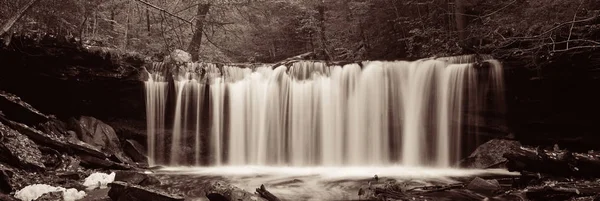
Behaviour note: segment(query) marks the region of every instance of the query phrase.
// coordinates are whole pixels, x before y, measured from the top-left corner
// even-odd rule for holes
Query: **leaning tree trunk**
[[[188,52],[192,55],[192,59],[193,61],[197,61],[199,57],[199,52],[201,45],[202,37],[203,33],[204,23],[206,16],[209,11],[210,7],[210,3],[204,3],[198,5],[196,26],[195,27],[195,31],[191,41],[188,48]]]
[[[12,17],[3,25],[1,30],[0,31],[0,35],[2,35],[9,31],[12,26],[13,26],[15,22],[19,20],[27,10],[31,8],[33,4],[37,2],[39,0],[32,0],[30,1],[20,9],[18,11],[16,15]]]

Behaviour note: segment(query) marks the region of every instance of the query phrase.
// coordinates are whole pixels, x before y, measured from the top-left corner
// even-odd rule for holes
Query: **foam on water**
[[[235,176],[281,176],[292,177],[315,176],[325,179],[361,179],[370,178],[377,174],[379,177],[400,178],[407,179],[411,178],[420,179],[435,179],[447,177],[468,177],[480,175],[505,175],[510,176],[519,175],[519,173],[512,172],[502,169],[468,169],[446,168],[411,167],[403,166],[389,166],[385,167],[377,166],[359,166],[327,167],[320,166],[310,167],[288,167],[266,166],[218,166],[214,167],[166,167],[159,170],[164,173],[177,174],[204,175]]]

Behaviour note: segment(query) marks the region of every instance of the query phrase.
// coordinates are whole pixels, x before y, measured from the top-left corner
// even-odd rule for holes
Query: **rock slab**
[[[9,164],[27,169],[37,170],[41,170],[45,168],[44,164],[42,162],[42,154],[37,145],[26,136],[12,129],[5,125],[0,122],[0,161],[3,161]]]
[[[116,181],[109,184],[110,189],[108,195],[112,200],[117,201],[150,201],[148,200],[157,201],[184,201],[184,197],[177,195],[172,195],[167,193],[133,184],[129,184],[124,182]]]
[[[479,169],[492,168],[496,168],[507,162],[507,159],[503,155],[506,153],[511,153],[521,148],[521,144],[517,141],[497,139],[493,139],[481,145],[468,157],[460,161],[460,166],[466,168],[474,168]]]

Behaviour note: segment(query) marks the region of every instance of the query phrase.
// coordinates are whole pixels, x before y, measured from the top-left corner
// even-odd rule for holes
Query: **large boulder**
[[[116,181],[109,184],[110,189],[108,193],[109,197],[113,200],[143,201],[151,200],[154,201],[182,201],[185,199],[181,196],[177,195],[172,195],[161,191],[140,186],[119,181]]]
[[[113,128],[107,124],[93,117],[83,116],[78,119],[71,119],[69,123],[71,128],[75,131],[77,135],[80,140],[93,146],[99,149],[103,152],[115,156],[119,161],[124,163],[131,164],[132,160],[125,156],[121,149],[121,145],[118,137],[115,132]]]
[[[0,160],[6,163],[11,165],[33,170],[41,170],[45,168],[44,164],[42,162],[42,154],[37,145],[32,141],[24,135],[12,129],[5,125],[0,122]]]
[[[141,144],[136,141],[132,140],[125,140],[124,151],[135,162],[143,164],[148,164],[148,159],[146,155],[146,152],[144,148]]]
[[[495,168],[500,167],[508,161],[503,155],[506,153],[510,153],[514,152],[519,149],[520,149],[521,145],[518,141],[506,140],[498,139],[494,139],[485,143],[480,146],[468,157],[460,161],[460,166],[466,168],[474,168],[478,169],[491,168]]]

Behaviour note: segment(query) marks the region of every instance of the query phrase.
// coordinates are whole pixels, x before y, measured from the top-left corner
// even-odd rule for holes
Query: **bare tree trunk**
[[[457,30],[460,42],[460,43],[464,43],[465,37],[466,39],[465,32],[466,24],[465,11],[465,7],[464,0],[455,0],[455,15]]]
[[[27,10],[31,8],[33,4],[37,2],[39,0],[32,0],[30,1],[20,9],[18,10],[17,14],[12,17],[3,25],[1,30],[0,31],[0,35],[2,35],[10,30],[10,29],[23,15]]]
[[[200,3],[202,4],[198,4],[198,7],[196,20],[195,31],[191,41],[188,48],[188,52],[192,55],[192,59],[193,61],[197,61],[199,57],[199,52],[201,45],[202,37],[204,30],[204,21],[209,11],[210,7],[210,3]]]
[[[148,35],[150,35],[151,31],[150,20],[149,9],[146,8],[146,23]]]
[[[124,43],[123,50],[127,50],[127,49],[129,42],[129,37],[130,19],[130,14],[129,14],[131,10],[129,5],[127,5],[126,20],[125,30],[124,32],[125,38]]]
[[[326,32],[325,13],[325,4],[324,0],[318,5],[319,21],[320,35],[321,55],[325,57],[326,59],[330,59],[330,55],[328,54],[326,42],[327,41],[326,36]]]

